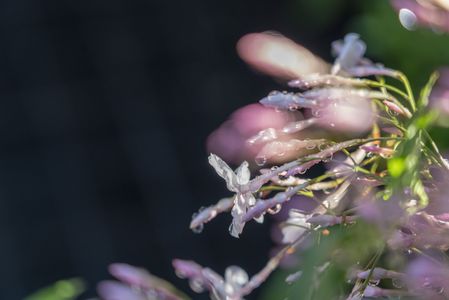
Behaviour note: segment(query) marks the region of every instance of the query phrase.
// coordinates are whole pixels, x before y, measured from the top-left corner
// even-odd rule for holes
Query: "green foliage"
[[[27,296],[24,300],[72,300],[76,299],[79,295],[85,291],[85,284],[81,279],[77,278],[71,278],[73,279],[62,280],[58,281],[51,285],[47,287],[41,289],[37,291],[31,295]]]
[[[282,271],[278,272],[271,284],[266,289],[266,293],[261,300],[276,299],[283,299],[289,296],[289,299],[311,300],[316,299],[336,299],[340,295],[347,294],[351,286],[347,281],[347,273],[351,266],[359,264],[361,268],[365,266],[372,257],[376,256],[383,247],[383,243],[377,230],[371,225],[359,221],[356,225],[339,225],[328,228],[330,234],[324,235],[320,232],[315,233],[315,239],[319,240],[317,245],[301,251],[300,259],[301,269],[303,272],[299,280],[291,285],[286,287],[286,283],[282,281],[286,276],[286,272]],[[331,261],[330,265],[326,265],[327,261]]]

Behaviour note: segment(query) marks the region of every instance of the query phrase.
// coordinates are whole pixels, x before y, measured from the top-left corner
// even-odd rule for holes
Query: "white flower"
[[[283,237],[282,238],[282,242],[286,244],[290,244],[296,241],[305,231],[310,229],[311,225],[307,221],[311,216],[300,211],[292,208],[289,212],[289,217],[281,229]]]
[[[210,298],[213,300],[242,300],[242,294],[243,290],[249,281],[249,277],[245,270],[237,266],[230,266],[226,269],[224,278],[211,269],[206,267],[203,267],[192,261],[174,259],[173,265],[179,277],[189,279],[191,287],[193,288],[195,292],[201,292],[205,290],[210,290]]]
[[[256,201],[253,194],[256,190],[253,191],[250,182],[250,171],[248,166],[248,162],[244,161],[234,172],[221,158],[214,154],[210,154],[209,159],[210,166],[213,166],[218,175],[222,177],[226,182],[228,189],[236,194],[234,197],[234,204],[231,213],[233,217],[233,220],[229,230],[231,235],[235,237],[239,237],[239,235],[242,231],[245,224],[243,217],[246,213],[249,207],[254,206]],[[264,219],[258,219],[259,223]]]
[[[342,69],[347,70],[357,65],[363,57],[366,50],[366,44],[360,39],[358,34],[350,33],[345,36],[343,41],[337,41],[332,44],[332,48],[337,55],[337,57],[333,66],[331,73],[335,75]]]

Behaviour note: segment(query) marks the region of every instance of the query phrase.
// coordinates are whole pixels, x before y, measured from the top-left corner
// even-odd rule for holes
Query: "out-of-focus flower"
[[[288,112],[278,112],[258,104],[251,104],[239,109],[231,115],[228,121],[227,121],[212,133],[208,136],[206,147],[209,152],[215,153],[227,161],[234,163],[238,163],[245,159],[253,158],[260,149],[257,145],[248,143],[248,140],[263,130],[265,131],[264,136],[259,138],[262,140],[271,140],[275,138],[270,135],[290,122],[295,116]],[[265,129],[272,128],[270,132]]]
[[[219,214],[231,210],[234,204],[234,198],[224,198],[219,201],[214,205],[201,209],[193,215],[192,220],[190,224],[190,228],[195,232],[201,232],[204,224],[215,218]]]
[[[290,244],[297,240],[303,233],[311,228],[311,224],[306,221],[311,216],[301,211],[292,209],[289,212],[289,216],[285,223],[281,226],[282,236],[282,242],[285,244]]]
[[[337,57],[331,71],[332,74],[337,74],[341,70],[348,70],[358,65],[363,57],[366,50],[366,44],[361,40],[359,35],[354,33],[350,33],[345,36],[343,41],[336,41],[332,43],[332,49]]]
[[[274,77],[282,79],[294,79],[306,74],[317,73],[328,73],[329,67],[324,61],[314,55],[308,50],[279,34],[271,32],[255,33],[248,34],[241,38],[237,44],[237,51],[240,57],[248,64],[257,70]]]
[[[413,246],[420,249],[427,249],[429,248],[440,249],[445,251],[449,249],[449,223],[436,218],[436,217],[428,214],[424,212],[420,212],[415,214],[410,217],[408,222],[405,226],[412,232],[413,238]]]
[[[408,287],[422,299],[442,300],[449,298],[449,265],[439,262],[438,263],[428,258],[421,257],[416,259],[410,263],[406,271],[406,282]]]
[[[428,26],[440,30],[449,32],[449,2],[446,0],[391,0],[392,6],[398,11],[401,24],[406,28],[410,30],[414,29],[417,25]]]
[[[216,300],[241,300],[240,290],[248,283],[249,279],[248,275],[244,270],[237,266],[231,266],[226,269],[224,278],[209,268],[205,268],[192,261],[176,259],[173,261],[173,265],[179,277],[188,279],[191,287],[194,291],[199,293],[205,290],[209,291],[211,299]]]
[[[144,269],[121,263],[116,263],[109,266],[109,272],[120,281],[104,281],[100,283],[97,288],[100,297],[105,300],[185,300],[190,299],[179,291],[169,283],[151,274]]]
[[[264,165],[268,161],[272,161],[277,158],[281,158],[292,159],[299,153],[306,153],[306,151],[311,150],[316,148],[320,145],[326,144],[328,141],[321,139],[310,139],[304,140],[293,139],[285,141],[273,141],[264,145],[260,151],[256,155],[255,159],[257,164]]]
[[[381,268],[376,267],[372,270],[367,270],[359,272],[356,274],[357,278],[362,279],[368,279],[368,278],[373,281],[376,281],[387,278],[392,279],[402,279],[404,278],[404,274],[392,270],[388,270]]]
[[[362,149],[369,153],[373,153],[378,154],[383,157],[386,158],[392,157],[394,153],[394,150],[389,148],[381,147],[380,147],[377,145],[365,145],[367,146],[362,146]]]

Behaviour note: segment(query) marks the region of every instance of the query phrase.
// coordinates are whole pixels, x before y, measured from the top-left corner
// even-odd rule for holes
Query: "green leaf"
[[[76,299],[79,295],[85,291],[85,284],[83,280],[79,278],[71,278],[73,279],[61,280],[56,282],[50,286],[41,289],[37,291],[31,295],[27,296],[24,300],[71,300]]]

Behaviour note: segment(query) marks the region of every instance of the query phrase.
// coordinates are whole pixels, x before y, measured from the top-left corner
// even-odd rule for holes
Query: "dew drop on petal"
[[[192,228],[192,231],[195,233],[201,233],[203,231],[204,227],[204,226],[205,225],[201,224],[197,226]]]
[[[269,98],[275,96],[277,96],[280,92],[276,90],[272,91],[271,91],[268,96]]]
[[[312,113],[313,116],[317,118],[320,118],[322,114],[322,111],[318,109],[317,110],[313,110]]]
[[[197,279],[192,279],[189,281],[189,285],[192,290],[197,293],[200,293],[204,291],[204,287],[202,281],[201,281]]]
[[[282,207],[280,204],[277,204],[276,206],[267,210],[268,213],[273,215],[279,213],[281,211]]]
[[[369,285],[374,286],[375,286],[379,285],[380,281],[379,279],[374,279],[376,280],[372,279],[369,281]]]
[[[259,166],[263,166],[265,165],[267,161],[267,157],[265,156],[256,156],[255,159],[255,163]]]
[[[237,266],[230,266],[225,270],[225,274],[226,282],[230,283],[233,286],[242,286],[246,284],[247,283],[249,279],[248,275],[244,270]]]
[[[417,18],[415,14],[411,10],[404,8],[403,8],[399,10],[399,20],[402,26],[408,30],[414,30],[416,26]]]
[[[281,152],[283,151],[279,152],[276,154],[278,157],[283,157],[285,154],[285,152]]]
[[[306,149],[311,150],[313,150],[316,146],[316,144],[312,143],[307,143],[306,145]]]
[[[397,288],[399,289],[404,287],[404,283],[401,279],[397,278],[393,278],[392,281],[392,285]]]

